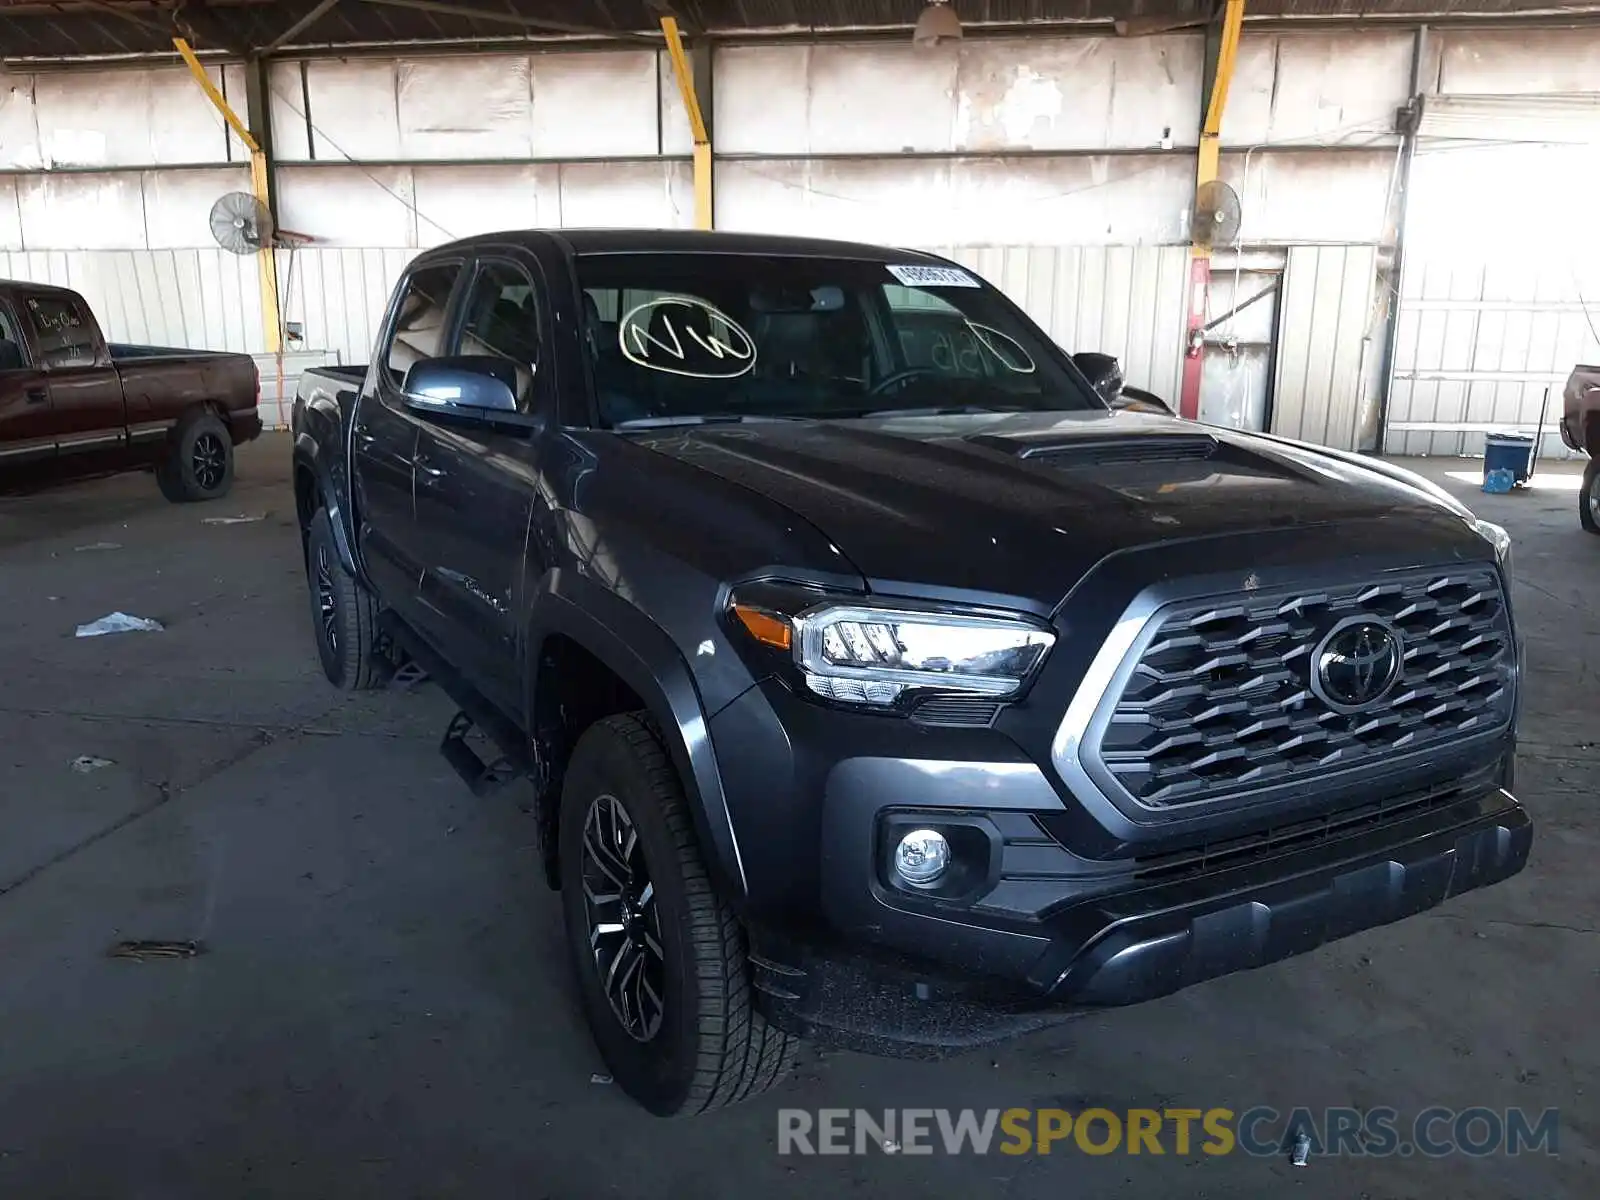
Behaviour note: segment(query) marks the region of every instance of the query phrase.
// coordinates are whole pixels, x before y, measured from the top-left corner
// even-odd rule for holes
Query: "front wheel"
[[[1579,515],[1582,528],[1591,533],[1600,534],[1600,459],[1590,458],[1583,476],[1579,500]]]
[[[200,409],[184,419],[174,430],[165,457],[157,464],[156,477],[162,494],[171,502],[187,502],[219,499],[230,491],[234,476],[233,443],[227,427],[214,413]]]
[[[562,899],[567,934],[585,1014],[602,1057],[622,1090],[661,1117],[702,1113],[760,1094],[781,1080],[793,1063],[796,1040],[770,1026],[754,1007],[744,932],[733,912],[716,893],[700,855],[685,797],[669,758],[643,714],[611,716],[593,725],[579,740],[566,773],[560,812]]]

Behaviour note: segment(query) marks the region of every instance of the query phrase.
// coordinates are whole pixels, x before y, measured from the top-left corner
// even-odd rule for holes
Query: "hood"
[[[1320,555],[1357,553],[1360,545],[1413,548],[1419,564],[1490,553],[1453,504],[1429,484],[1394,468],[1370,470],[1352,456],[1322,453],[1309,446],[1144,414],[1096,411],[1079,413],[987,414],[700,426],[641,437],[643,445],[773,499],[823,531],[881,594],[939,596],[1047,611],[1103,559],[1123,551],[1163,546],[1235,538],[1248,561],[1249,535],[1323,533],[1318,537],[1276,537],[1277,544],[1320,545]]]

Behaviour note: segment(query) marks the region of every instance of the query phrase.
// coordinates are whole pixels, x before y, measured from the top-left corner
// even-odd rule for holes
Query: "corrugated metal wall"
[[[7,278],[24,279],[70,287],[84,294],[111,340],[249,352],[264,351],[256,259],[216,249],[113,251],[45,251],[0,253],[0,274]]]
[[[1534,431],[1545,412],[1541,453],[1568,456],[1557,432],[1562,386],[1577,362],[1600,362],[1600,241],[1596,240],[1595,197],[1600,194],[1600,78],[1595,69],[1600,40],[1584,30],[1526,32],[1514,51],[1485,32],[1457,32],[1439,48],[1431,69],[1407,209],[1406,254],[1385,444],[1390,453],[1481,455],[1485,433],[1502,430]]]
[[[1600,268],[1571,260],[1534,257],[1521,261],[1450,256],[1407,261],[1385,447],[1393,454],[1480,455],[1485,433],[1501,430],[1533,431],[1544,414],[1544,436],[1540,453],[1571,456],[1558,434],[1562,387],[1577,362],[1600,363]]]
[[[1377,269],[1376,246],[1303,246],[1289,248],[1280,307],[1280,334],[1271,432],[1306,441],[1350,450],[1365,448],[1369,398],[1365,366],[1381,327],[1372,302]]]

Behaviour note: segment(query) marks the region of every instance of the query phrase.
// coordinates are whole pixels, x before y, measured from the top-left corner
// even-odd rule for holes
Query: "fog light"
[[[946,838],[936,830],[920,829],[906,834],[899,842],[894,853],[894,868],[899,878],[911,887],[928,888],[936,885],[950,865],[950,849]]]

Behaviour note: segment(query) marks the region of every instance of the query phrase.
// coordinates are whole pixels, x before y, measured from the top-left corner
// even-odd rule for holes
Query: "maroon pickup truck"
[[[1600,365],[1580,365],[1576,366],[1564,389],[1564,408],[1560,426],[1563,441],[1571,448],[1589,454],[1589,462],[1584,473],[1579,501],[1579,514],[1582,527],[1589,532],[1600,534]]]
[[[163,495],[171,501],[207,500],[225,496],[233,481],[233,447],[260,434],[259,375],[249,355],[107,343],[84,298],[71,290],[18,281],[0,281],[0,492],[24,490],[60,481],[137,469],[153,469]]]

